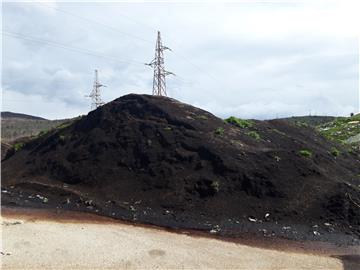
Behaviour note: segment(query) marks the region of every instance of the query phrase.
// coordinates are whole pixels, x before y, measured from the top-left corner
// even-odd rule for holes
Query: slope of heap
[[[360,234],[360,160],[358,155],[328,141],[310,128],[297,126],[282,120],[262,121],[241,121],[234,118],[232,123],[228,123],[205,111],[166,97],[130,94],[117,99],[101,107],[69,125],[47,133],[26,144],[22,148],[6,158],[2,165],[2,205],[14,206],[59,208],[92,212],[120,219],[176,228],[198,229],[229,236],[239,235],[245,231],[258,231],[262,228],[285,235],[284,225],[289,225],[299,231],[314,233],[315,237],[329,232],[342,233],[358,238]],[[293,232],[286,236],[295,237]]]

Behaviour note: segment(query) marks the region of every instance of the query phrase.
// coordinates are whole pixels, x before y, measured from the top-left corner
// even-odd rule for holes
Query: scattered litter
[[[290,230],[292,228],[289,226],[283,226],[282,229],[285,230]]]
[[[253,217],[248,217],[248,220],[251,222],[257,222],[257,219]]]
[[[317,231],[313,231],[313,234],[316,236],[320,236],[320,233]]]
[[[210,231],[210,233],[214,234],[219,232],[221,230],[219,225],[215,225]]]
[[[8,256],[12,254],[9,252],[5,252],[1,251],[0,254],[3,255]]]
[[[9,193],[9,191],[8,191],[4,189],[5,190],[1,190],[2,193]]]
[[[331,224],[326,222],[326,223],[323,224],[326,226],[331,226]]]
[[[143,201],[141,200],[137,200],[139,201],[135,201],[134,204],[137,205],[135,204],[139,204]]]
[[[165,210],[165,214],[168,214],[166,215],[170,214],[170,211],[169,210]]]
[[[264,217],[266,219],[264,220],[269,220],[270,214],[271,213],[266,213]]]
[[[16,225],[24,223],[21,221],[16,221],[12,222],[8,221],[4,221],[0,224],[2,225],[5,226]]]
[[[90,206],[94,206],[95,204],[94,205],[93,200],[86,200],[85,203],[85,205]]]
[[[131,205],[130,206],[130,210],[132,211],[136,211],[135,207]]]
[[[67,204],[70,204],[71,203],[70,198],[67,198],[66,201]]]
[[[313,228],[318,228],[318,225],[313,225]]]

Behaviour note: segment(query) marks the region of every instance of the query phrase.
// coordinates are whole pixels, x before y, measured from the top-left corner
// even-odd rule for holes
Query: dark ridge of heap
[[[172,227],[207,230],[229,236],[240,235],[243,231],[252,232],[265,227],[274,231],[282,224],[288,224],[313,235],[313,225],[320,231],[346,233],[358,238],[360,234],[359,156],[324,139],[311,128],[300,127],[282,120],[254,121],[252,126],[242,128],[228,123],[205,111],[166,97],[130,94],[117,99],[99,108],[68,126],[48,133],[26,144],[22,149],[6,159],[2,165],[3,205],[60,208],[83,211],[88,211],[121,219]],[[309,158],[300,154],[300,150],[309,150],[312,154]],[[340,155],[334,156],[334,147],[340,150]]]

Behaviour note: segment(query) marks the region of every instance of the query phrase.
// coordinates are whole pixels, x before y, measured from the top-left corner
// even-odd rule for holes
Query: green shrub
[[[196,116],[196,119],[202,120],[206,120],[209,118],[207,116],[203,115],[198,115],[200,116]]]
[[[24,145],[24,143],[23,143],[19,142],[21,143],[17,143],[14,145],[14,149],[15,151],[16,152],[22,149]]]
[[[220,185],[218,181],[212,181],[211,186],[216,192],[219,192],[220,188]]]
[[[330,152],[334,157],[336,157],[340,155],[340,151],[334,147],[333,147]]]
[[[225,130],[223,129],[225,128],[219,127],[215,130],[215,134],[221,136],[223,135]]]
[[[249,131],[251,132],[247,132],[246,134],[251,137],[258,141],[261,140],[261,136],[255,131]]]
[[[72,121],[68,121],[68,122],[63,123],[56,127],[56,129],[63,129],[71,125],[72,123]]]
[[[300,150],[299,153],[301,156],[309,158],[312,156],[312,152],[306,149],[302,149],[304,150]]]
[[[229,117],[230,118],[225,119],[225,122],[232,124],[241,128],[248,128],[252,127],[254,123],[250,120],[248,120],[237,118],[233,116]]]

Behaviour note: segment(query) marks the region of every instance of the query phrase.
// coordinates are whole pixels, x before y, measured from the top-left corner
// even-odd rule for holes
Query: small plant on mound
[[[215,130],[215,134],[220,136],[224,135],[224,130],[225,132],[224,128],[220,127],[219,127]]]
[[[195,119],[204,120],[208,120],[208,117],[204,115],[200,115],[195,117],[197,118]]]
[[[59,139],[61,142],[65,142],[65,138],[66,139],[65,135],[59,135]]]
[[[334,157],[336,157],[340,155],[340,151],[334,147],[333,147],[330,152]]]
[[[225,119],[225,122],[232,124],[241,128],[249,128],[253,126],[253,122],[250,120],[248,120],[237,118],[233,116],[229,117],[230,118]]]
[[[220,185],[218,181],[212,181],[211,186],[214,190],[214,191],[219,192],[220,189]]]
[[[251,137],[258,141],[261,140],[261,136],[255,131],[249,131],[251,132],[247,132],[246,134]]]
[[[310,150],[304,149],[302,150],[300,150],[299,153],[301,156],[309,158],[312,156],[312,152]]]
[[[15,152],[16,152],[22,149],[24,145],[24,143],[16,143],[14,146],[14,148]]]

